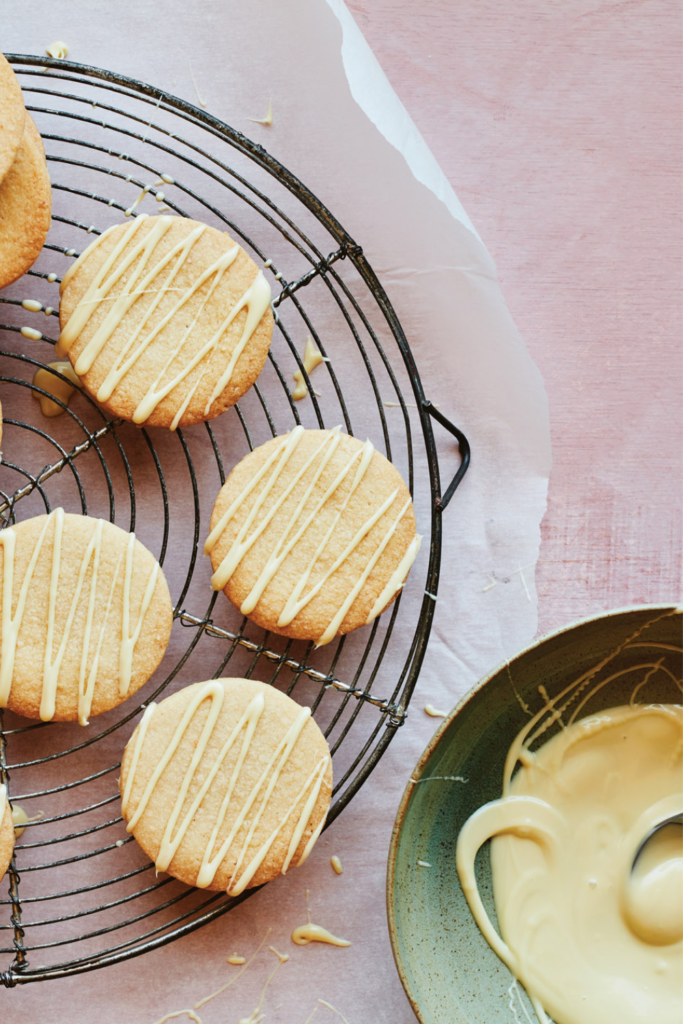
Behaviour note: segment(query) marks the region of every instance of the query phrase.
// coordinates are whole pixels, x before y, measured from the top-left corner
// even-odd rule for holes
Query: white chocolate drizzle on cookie
[[[226,891],[230,895],[239,895],[248,886],[273,844],[296,810],[300,808],[282,869],[282,875],[287,872],[313,813],[330,759],[328,755],[320,759],[285,814],[248,863],[244,864],[247,851],[282,772],[311,714],[310,708],[301,708],[294,721],[283,736],[237,814],[229,833],[214,854],[214,849],[265,704],[263,693],[258,693],[251,701],[213,762],[182,821],[178,822],[184,803],[193,784],[195,774],[210,740],[222,707],[225,691],[220,681],[212,680],[200,687],[190,701],[127,824],[127,831],[132,832],[142,816],[163,773],[180,744],[197,710],[204,700],[210,699],[211,706],[166,825],[155,861],[156,870],[167,871],[224,760],[242,736],[238,757],[204,852],[195,885],[201,888],[208,887],[243,827],[247,829]],[[157,705],[153,703],[147,707],[136,733],[131,761],[122,795],[122,813],[126,816],[136,770],[149,724]],[[324,817],[307,843],[298,865],[304,862],[324,824]],[[263,791],[255,813],[249,815]]]
[[[249,495],[265,477],[264,484],[230,548],[212,577],[212,589],[223,590],[242,560],[270,523],[280,508],[312,467],[313,474],[251,591],[240,607],[242,614],[250,614],[284,561],[326,504],[355,468],[350,488],[326,532],[290,594],[278,620],[279,628],[289,625],[347,559],[393,504],[399,491],[395,489],[368,518],[333,564],[307,592],[303,593],[319,559],[329,544],[330,539],[350,501],[367,472],[375,451],[369,439],[351,457],[304,519],[304,508],[323,472],[341,442],[340,426],[329,431],[266,514],[260,515],[267,497],[274,487],[305,432],[303,426],[298,426],[288,434],[222,516],[205,542],[205,555],[212,552],[227,526]],[[410,497],[389,526],[359,578],[317,641],[316,646],[327,644],[335,637],[343,621],[377,562],[386,548],[411,504]],[[401,588],[420,548],[421,538],[416,535],[368,614],[366,625],[374,620]],[[259,524],[249,533],[256,520]]]
[[[231,380],[237,362],[270,304],[271,289],[261,270],[211,337],[169,380],[162,384],[173,363],[180,355],[223,276],[241,251],[237,243],[200,273],[153,329],[144,332],[149,319],[166,295],[173,290],[173,283],[196,243],[206,230],[206,225],[198,225],[149,270],[145,272],[156,246],[176,221],[174,217],[160,216],[143,238],[123,254],[148,216],[140,215],[124,231],[74,310],[60,335],[57,349],[58,355],[66,355],[96,310],[106,301],[112,288],[122,279],[126,282],[102,322],[76,360],[75,369],[79,377],[87,374],[109,339],[141,296],[151,291],[154,295],[97,392],[97,400],[104,403],[160,333],[206,283],[211,282],[190,324],[186,326],[156,378],[134,410],[133,423],[143,424],[162,401],[208,356],[197,379],[175,413],[170,429],[175,430],[206,373],[225,332],[241,311],[247,309],[242,333],[204,409],[204,415],[208,416],[212,405]],[[66,274],[60,287],[60,295],[83,259],[92,253],[92,245]],[[111,227],[92,244],[97,246],[111,231]],[[160,274],[168,268],[167,275],[161,284],[155,284]]]
[[[54,523],[40,715],[41,720],[50,721],[54,715],[59,674],[88,570],[92,562],[78,689],[78,719],[81,725],[88,725],[101,651],[123,556],[121,552],[112,581],[103,615],[98,616],[99,629],[94,625],[98,578],[104,521],[98,518],[81,561],[62,636],[55,653],[55,612],[60,590],[59,582],[64,514],[63,508],[57,508],[47,516],[31,556],[20,590],[14,614],[12,610],[16,532],[11,526],[0,533],[0,544],[3,550],[3,598],[1,624],[0,675],[0,707],[7,707],[12,685],[16,649],[29,590],[49,527]],[[135,534],[130,533],[127,542],[123,588],[123,612],[119,667],[119,693],[122,698],[128,693],[132,670],[132,657],[157,581],[159,566],[156,562],[147,584],[137,622],[131,634],[130,627],[130,595]]]
[[[0,784],[0,829],[2,825],[6,811],[7,805],[7,788],[6,784]]]

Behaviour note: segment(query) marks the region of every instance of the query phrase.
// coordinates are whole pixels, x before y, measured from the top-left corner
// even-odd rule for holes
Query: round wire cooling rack
[[[298,179],[259,146],[208,113],[144,83],[83,65],[31,56],[9,55],[44,140],[53,187],[53,216],[49,240],[29,275],[0,295],[0,397],[5,415],[0,483],[0,527],[58,506],[103,517],[135,532],[163,564],[174,601],[174,627],[167,655],[156,675],[136,697],[82,729],[73,723],[32,723],[0,711],[0,774],[13,802],[42,817],[26,825],[8,871],[9,896],[0,900],[0,976],[7,987],[92,970],[163,945],[224,913],[243,899],[192,889],[156,872],[121,824],[116,776],[122,750],[143,707],[171,687],[228,673],[259,678],[310,704],[334,754],[335,784],[328,825],[338,816],[373,770],[405,716],[429,637],[439,579],[442,513],[468,468],[470,446],[461,431],[427,400],[400,322],[361,249],[326,208]],[[269,359],[259,381],[237,406],[213,422],[176,432],[141,430],[108,417],[84,394],[78,393],[59,419],[45,419],[34,397],[53,397],[32,381],[36,370],[49,367],[57,331],[58,282],[71,261],[91,238],[117,219],[147,211],[156,199],[156,208],[199,219],[229,231],[272,276],[276,327]],[[230,468],[250,449],[298,423],[318,428],[341,423],[347,432],[371,436],[408,479],[421,529],[430,532],[404,594],[372,625],[320,649],[260,631],[208,588],[210,572],[197,556],[213,501]],[[431,419],[448,430],[460,447],[459,469],[443,494]],[[312,383],[299,355],[309,334],[326,359]],[[287,380],[299,368],[310,393],[302,403],[293,402]]]

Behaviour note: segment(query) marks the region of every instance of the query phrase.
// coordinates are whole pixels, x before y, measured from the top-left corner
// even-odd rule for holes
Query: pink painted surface
[[[442,166],[495,259],[509,307],[545,379],[551,405],[554,463],[538,576],[542,630],[609,606],[677,598],[680,578],[681,375],[680,200],[680,16],[677,3],[634,2],[601,4],[572,0],[561,6],[532,1],[521,13],[502,0],[465,5],[442,0],[416,4],[401,0],[352,1],[352,9],[379,61]],[[324,838],[306,868],[268,887],[226,918],[169,947],[100,973],[0,994],[0,1019],[41,1024],[64,1024],[68,1021],[145,1024],[195,1001],[231,977],[224,956],[253,949],[269,925],[273,944],[294,954],[268,996],[266,1023],[303,1024],[320,996],[339,1008],[352,1024],[407,1024],[414,1020],[393,965],[386,928],[383,881],[390,830],[401,790],[423,743],[414,730],[403,729],[369,784]],[[205,1008],[204,1024],[234,1024],[252,1011],[270,964],[264,958],[230,992]],[[354,939],[350,950],[290,946],[289,930],[305,918],[305,888],[310,888],[313,919]],[[433,676],[417,691],[416,710],[433,697]],[[338,879],[329,867],[329,854],[340,854],[346,871]],[[373,844],[363,843],[371,814]],[[321,1007],[315,1022],[335,1019]]]
[[[683,392],[681,345],[681,52],[680,7],[674,0],[611,2],[572,0],[567,3],[510,5],[498,0],[459,4],[444,0],[412,5],[394,0],[350,0],[350,7],[388,77],[453,185],[494,259],[508,306],[545,380],[550,406],[554,461],[537,578],[541,632],[592,612],[621,605],[679,599],[681,574],[681,416]]]

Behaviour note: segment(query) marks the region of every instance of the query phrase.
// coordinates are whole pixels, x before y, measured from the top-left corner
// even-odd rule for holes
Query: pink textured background
[[[568,1],[561,5],[532,0],[520,7],[498,0],[454,4],[451,0],[350,0],[351,9],[392,84],[449,178],[496,262],[509,308],[545,380],[550,402],[554,459],[538,574],[540,631],[609,606],[677,599],[680,587],[681,405],[681,80],[680,7],[676,0]],[[373,799],[367,786],[322,841],[322,853],[307,870],[279,880],[221,921],[163,950],[96,974],[0,995],[0,1019],[40,1024],[99,1021],[149,1024],[164,1013],[190,1004],[227,978],[224,957],[236,943],[243,952],[255,946],[269,925],[275,945],[287,945],[292,922],[305,917],[304,889],[311,886],[313,918],[344,934],[344,921],[354,920],[354,946],[348,951],[309,946],[281,973],[266,1007],[266,1021],[303,1024],[319,996],[339,1007],[353,1024],[408,1024],[414,1020],[393,965],[387,934],[381,879],[395,806],[387,806],[383,845],[365,849],[359,841]],[[229,994],[206,1007],[205,1024],[234,1024],[253,1009],[266,971],[265,962]],[[400,734],[372,781],[373,790],[397,772],[406,777],[414,753]],[[129,22],[131,49],[153,44],[154,26]],[[336,880],[326,863],[330,852],[341,854],[346,874]],[[334,1018],[321,1007],[315,1023]],[[418,691],[417,708],[430,696]],[[282,998],[290,1009],[276,1010]]]
[[[570,0],[565,4],[531,3],[513,6],[498,0],[456,4],[443,0],[414,5],[394,0],[350,1],[350,7],[391,82],[454,187],[494,259],[508,306],[545,380],[550,406],[554,461],[537,578],[541,632],[607,607],[676,598],[681,589],[681,416],[683,389],[681,334],[681,13],[676,0]]]

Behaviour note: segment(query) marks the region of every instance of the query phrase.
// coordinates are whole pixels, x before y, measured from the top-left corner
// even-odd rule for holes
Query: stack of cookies
[[[263,271],[228,234],[200,222],[178,217],[138,215],[99,234],[72,265],[61,282],[59,356],[69,360],[82,387],[110,416],[147,426],[173,430],[213,419],[235,404],[256,381],[268,357],[273,328],[270,287]],[[194,683],[147,707],[122,754],[120,787],[123,820],[156,867],[189,884],[237,895],[305,861],[324,825],[333,789],[330,749],[309,711],[270,685],[247,679],[218,679]],[[371,444],[334,430],[296,428],[271,439],[234,466],[216,499],[204,551],[212,562],[211,584],[260,628],[319,646],[374,621],[400,594],[420,545],[410,493],[396,468]],[[135,694],[153,675],[165,654],[174,618],[173,602],[160,564],[136,538],[111,523],[58,509],[0,530],[0,706],[33,719],[88,722]],[[35,259],[45,239],[50,219],[50,187],[42,144],[11,68],[0,54],[0,288],[21,276]],[[11,861],[14,837],[7,787],[0,784],[0,877]]]
[[[20,278],[35,262],[43,246],[50,226],[51,212],[51,188],[42,140],[35,124],[25,108],[21,89],[13,69],[0,53],[0,288],[4,288]]]

